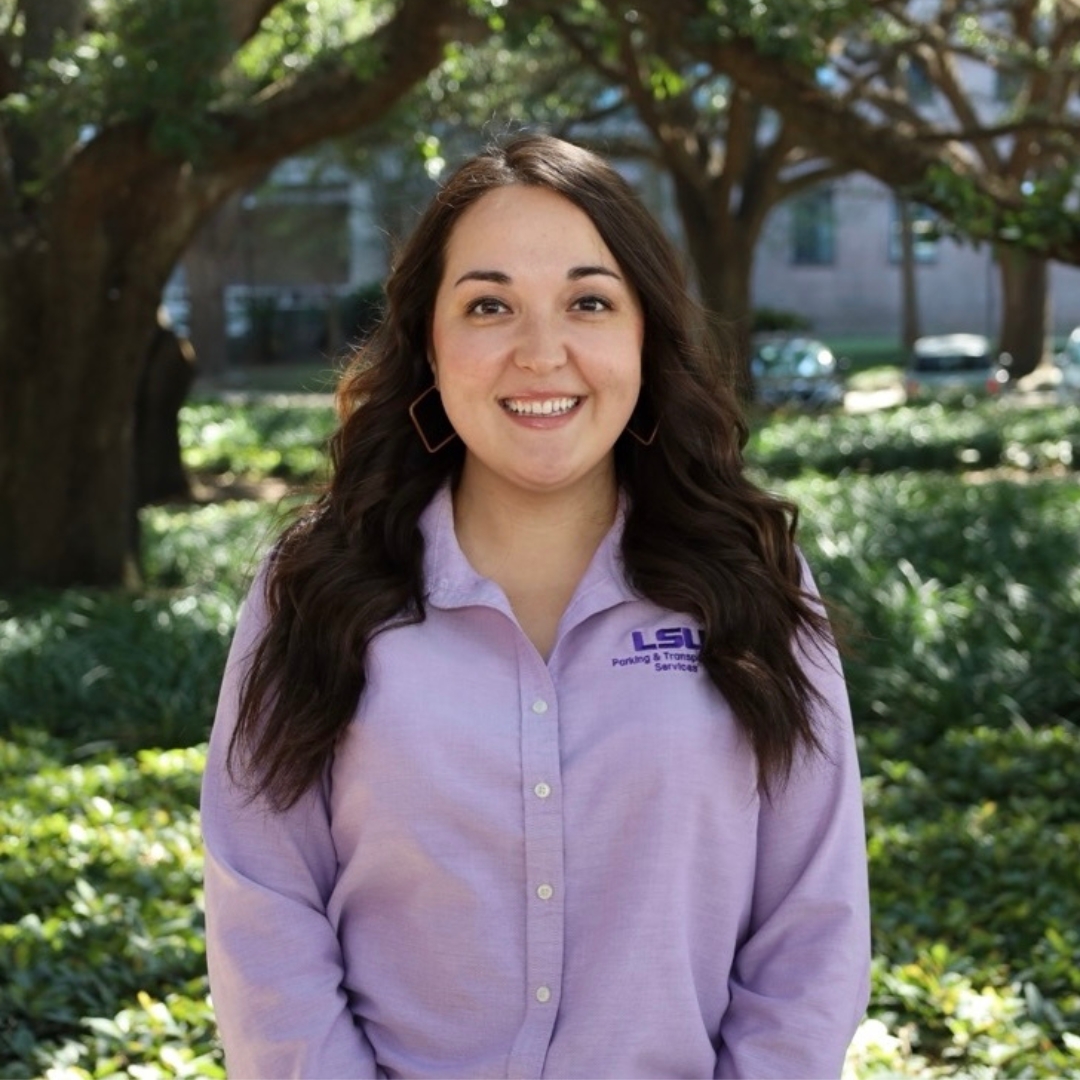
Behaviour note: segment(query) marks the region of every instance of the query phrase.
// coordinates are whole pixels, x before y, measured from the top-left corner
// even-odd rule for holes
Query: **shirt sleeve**
[[[737,952],[730,982],[731,1002],[721,1023],[717,1078],[824,1078],[841,1076],[846,1051],[868,1004],[871,946],[865,834],[859,770],[849,702],[838,655],[831,642],[801,649],[801,661],[822,699],[815,717],[824,751],[799,759],[787,784],[763,801],[759,822],[756,877],[749,934]],[[804,565],[805,580],[814,586]]]
[[[273,812],[263,800],[252,801],[231,780],[225,765],[228,745],[236,723],[239,690],[248,657],[265,624],[264,574],[259,575],[245,603],[226,664],[201,792],[207,955],[212,999],[230,1077],[375,1078],[378,1074],[373,1050],[350,1011],[343,986],[344,966],[338,938],[325,909],[337,872],[326,791],[320,784],[284,813]]]

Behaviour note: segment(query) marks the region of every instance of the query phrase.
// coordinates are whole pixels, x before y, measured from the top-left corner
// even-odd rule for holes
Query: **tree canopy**
[[[731,222],[742,222],[745,249],[767,208],[814,177],[858,169],[938,210],[969,237],[1025,247],[1040,256],[1080,264],[1079,120],[1080,10],[1075,0],[941,0],[917,6],[904,0],[553,0],[0,0],[0,357],[0,584],[116,583],[124,578],[136,546],[131,490],[133,408],[163,286],[202,222],[281,159],[394,116],[410,139],[408,115],[395,111],[415,86],[427,113],[418,144],[433,168],[460,131],[535,121],[557,129],[588,120],[613,150],[630,126],[671,175],[690,239],[720,245]],[[973,70],[1015,88],[1011,97],[987,102],[968,95]],[[741,316],[746,305],[730,282],[703,290],[712,305]],[[718,268],[704,247],[693,252],[703,283],[721,281],[734,261]],[[934,87],[932,104],[912,92],[918,79]],[[745,259],[731,277],[746,278]]]
[[[947,0],[919,6],[902,0],[793,0],[763,4],[732,0],[641,0],[634,17],[669,26],[682,19],[686,44],[700,61],[728,74],[759,101],[777,110],[823,154],[853,170],[860,170],[938,210],[967,237],[1022,245],[1056,260],[1080,265],[1080,8],[1074,0]],[[1011,85],[1008,95],[996,90]]]
[[[168,0],[6,0],[0,4],[0,278],[0,471],[0,584],[116,583],[130,573],[134,551],[131,454],[134,401],[163,286],[196,229],[233,192],[244,188],[276,161],[321,141],[377,121],[442,59],[446,43],[487,29],[465,5],[441,0]]]

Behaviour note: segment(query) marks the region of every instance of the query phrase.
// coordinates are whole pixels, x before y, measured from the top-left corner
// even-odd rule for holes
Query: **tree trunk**
[[[731,375],[741,396],[751,395],[750,356],[753,323],[752,298],[752,279],[754,252],[759,230],[747,226],[736,215],[714,208],[710,192],[704,192],[675,176],[676,198],[701,301],[710,321],[710,329],[722,355],[730,359]]]
[[[148,102],[146,114],[97,127],[87,123],[60,165],[41,176],[35,140],[13,140],[0,124],[0,447],[0,590],[23,586],[115,585],[135,576],[137,553],[132,546],[135,491],[132,451],[136,395],[165,283],[198,227],[230,195],[249,186],[275,163],[312,145],[378,121],[422,78],[442,61],[446,44],[461,30],[483,37],[488,29],[460,3],[447,0],[399,0],[386,22],[318,65],[245,102],[221,101],[183,128],[181,141],[198,138],[197,153],[167,152],[159,136],[170,127]],[[223,11],[236,42],[244,40],[274,3],[199,5],[211,22]],[[37,41],[36,25],[62,27],[58,13],[78,12],[85,0],[35,0],[28,8],[23,37]],[[57,101],[75,107],[75,97]]]
[[[198,221],[225,192],[213,183],[179,183],[176,163],[143,169],[135,185],[125,169],[127,157],[104,150],[90,161],[75,162],[52,191],[47,206],[2,237],[0,255],[0,413],[0,590],[27,586],[114,585],[138,580],[138,553],[133,544],[137,497],[133,454],[136,401],[141,377],[158,324],[158,305],[164,285]]]
[[[135,553],[130,548],[134,510],[132,463],[134,401],[139,372],[156,325],[156,295],[144,297],[115,295],[102,279],[97,289],[65,290],[66,278],[49,273],[52,260],[31,256],[3,266],[3,278],[14,285],[0,301],[0,350],[6,358],[0,369],[0,583],[0,590],[23,586],[110,585],[137,580]]]
[[[1031,373],[1041,361],[1045,347],[1049,315],[1049,265],[1046,259],[1015,246],[1001,247],[998,252],[1002,291],[1002,313],[999,348],[1011,357],[1010,378],[1014,380]]]
[[[135,455],[135,507],[140,508],[151,503],[169,499],[188,499],[192,492],[182,460],[179,433],[179,414],[196,375],[196,356],[190,342],[179,336],[168,325],[159,325],[149,349],[139,384],[136,407],[134,435]]]
[[[901,296],[901,338],[904,356],[910,355],[917,339],[920,335],[920,320],[917,281],[917,269],[915,255],[915,240],[912,224],[911,207],[908,200],[901,198],[897,200],[899,233]]]
[[[198,232],[183,257],[189,303],[188,335],[199,361],[199,375],[212,379],[220,377],[228,366],[227,312],[225,290],[228,253],[236,237],[240,215],[240,195],[229,199]]]

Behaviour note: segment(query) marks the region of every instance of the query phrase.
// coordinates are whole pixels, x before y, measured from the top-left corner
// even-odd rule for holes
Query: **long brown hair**
[[[697,618],[703,629],[702,665],[729,702],[756,757],[763,792],[787,778],[799,749],[821,749],[812,717],[817,698],[796,654],[795,642],[822,642],[828,630],[817,606],[802,590],[794,506],[756,487],[745,475],[742,454],[748,432],[721,357],[711,348],[674,247],[622,177],[600,157],[554,137],[526,134],[474,157],[454,172],[422,217],[386,283],[387,314],[373,336],[358,350],[337,389],[340,425],[331,442],[332,479],[312,509],[285,530],[269,560],[264,581],[270,619],[250,659],[229,756],[231,770],[242,756],[248,788],[278,810],[290,807],[321,775],[355,713],[365,685],[365,654],[373,636],[396,624],[424,619],[423,543],[417,520],[441,484],[459,476],[465,449],[456,439],[435,455],[425,451],[410,421],[408,406],[432,381],[427,359],[431,315],[452,228],[465,210],[491,189],[512,184],[545,187],[571,200],[587,214],[641,299],[644,314],[643,391],[631,426],[639,432],[659,425],[654,444],[644,447],[625,432],[615,445],[617,476],[630,501],[621,550],[632,585],[656,604]]]

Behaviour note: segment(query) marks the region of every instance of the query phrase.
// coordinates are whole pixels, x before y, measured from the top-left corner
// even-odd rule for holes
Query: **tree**
[[[685,239],[704,307],[718,321],[721,338],[733,337],[743,383],[749,385],[749,340],[752,327],[752,279],[754,255],[767,217],[777,205],[846,171],[821,155],[784,120],[783,115],[758,103],[739,83],[685,50],[681,23],[659,13],[655,18],[615,0],[606,0],[601,4],[551,5],[550,18],[556,30],[594,71],[619,92],[607,107],[614,116],[630,114],[644,132],[649,149],[643,151],[616,126],[601,139],[610,151],[651,156],[670,175]]]
[[[728,75],[761,102],[773,108],[822,154],[850,169],[868,172],[904,196],[933,207],[969,238],[994,243],[1000,252],[1006,301],[1000,342],[1015,355],[1014,374],[1025,374],[1039,359],[1045,322],[1046,259],[1080,264],[1080,11],[1075,0],[947,0],[923,6],[900,0],[779,0],[766,6],[726,0],[708,2],[643,0],[639,6],[649,17],[681,21],[684,46],[702,63]],[[976,88],[995,82],[1012,84],[1011,102],[1003,103]],[[911,90],[914,81],[926,82],[932,101],[921,101]]]
[[[704,304],[739,339],[738,355],[744,360],[751,323],[751,277],[754,251],[768,212],[781,201],[836,175],[837,169],[792,136],[775,112],[760,107],[727,78],[719,76],[679,49],[681,23],[645,20],[618,2],[562,4],[533,0],[509,8],[498,31],[475,48],[455,49],[451,61],[430,75],[422,92],[410,99],[406,129],[426,131],[434,155],[452,157],[462,139],[470,153],[486,128],[543,127],[591,146],[621,161],[646,160],[670,177],[691,266]]]
[[[197,229],[232,194],[248,186],[274,163],[319,141],[376,121],[441,60],[446,42],[478,24],[456,3],[443,0],[321,0],[171,0],[0,0],[0,302],[0,588],[22,585],[117,584],[132,577],[133,417],[142,364],[156,329],[156,313],[163,286]]]
[[[903,4],[883,7],[877,47],[852,56],[850,47],[837,55],[837,73],[852,87],[865,81],[868,72],[890,75],[893,89],[903,80],[907,92],[869,95],[881,111],[929,140],[949,126],[969,134],[968,147],[976,165],[1020,196],[1037,185],[1066,195],[1080,161],[1076,140],[1062,137],[1060,129],[1076,122],[1076,107],[1080,105],[1080,10],[1075,4],[1022,2],[982,5],[982,10],[943,5],[932,19],[914,19]],[[1013,374],[1028,374],[1041,359],[1047,330],[1048,292],[1048,259],[1038,250],[1037,235],[1032,246],[996,242],[1004,299],[998,345],[1013,357]],[[996,138],[981,135],[988,127],[1018,125]],[[872,87],[880,86],[881,78],[869,80]]]

